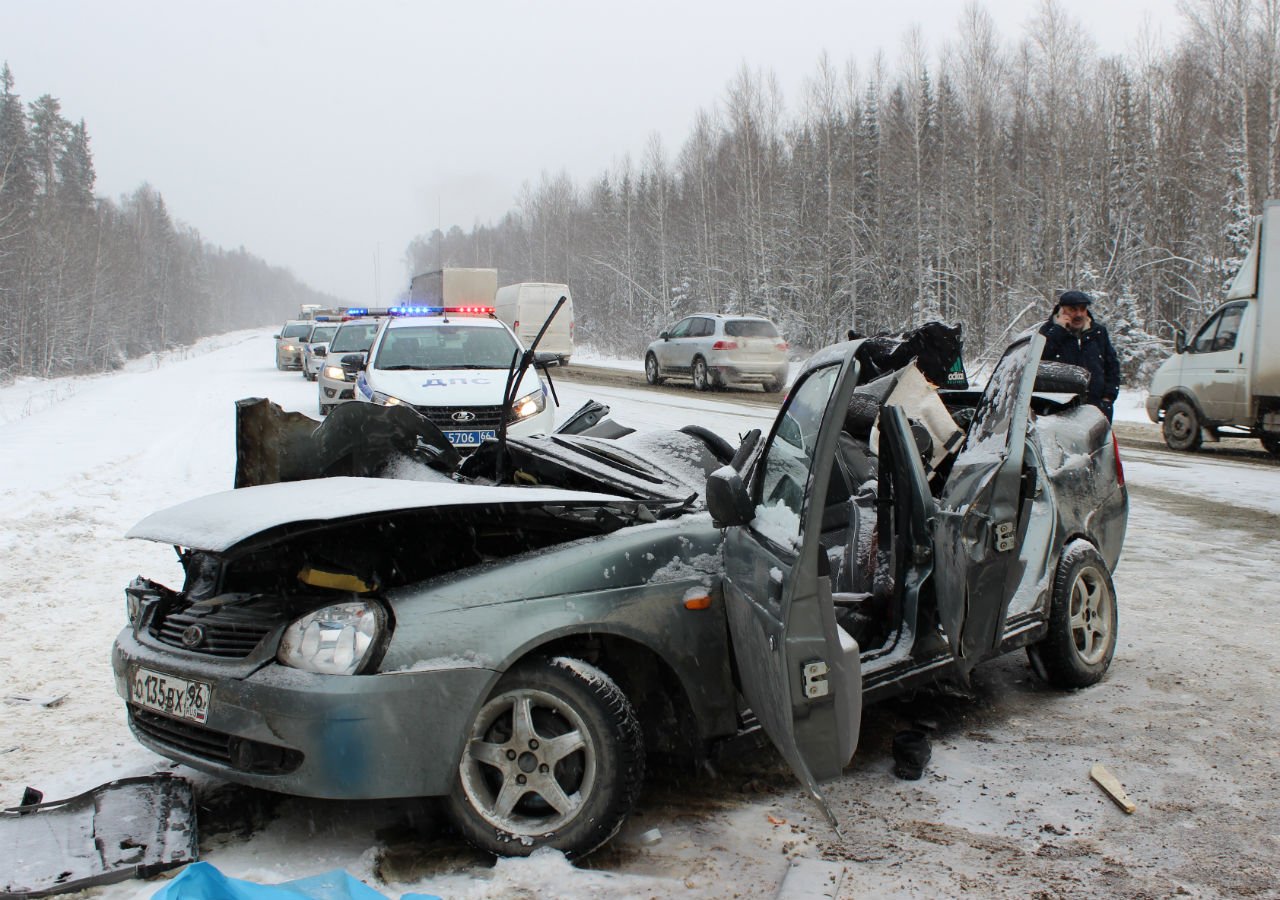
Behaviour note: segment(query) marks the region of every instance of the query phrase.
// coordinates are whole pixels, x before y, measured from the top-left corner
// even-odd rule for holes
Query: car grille
[[[157,743],[189,755],[238,769],[266,774],[283,774],[298,769],[304,756],[295,750],[237,737],[202,726],[156,714],[131,705],[129,709],[130,723],[135,731]]]
[[[502,405],[493,406],[465,407],[449,406],[413,406],[416,411],[427,418],[441,430],[495,430],[500,426],[502,415]],[[471,413],[475,417],[467,421],[460,421],[454,418],[455,413]]]
[[[241,659],[252,653],[262,640],[287,618],[285,609],[276,599],[260,598],[238,603],[196,604],[158,616],[150,630],[151,635],[162,643],[191,652],[224,658]]]

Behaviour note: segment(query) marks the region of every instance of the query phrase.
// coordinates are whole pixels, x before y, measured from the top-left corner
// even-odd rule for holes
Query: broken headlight
[[[278,661],[284,665],[320,674],[350,675],[359,673],[371,659],[386,628],[387,619],[385,611],[377,604],[357,601],[329,606],[314,611],[293,622],[284,632],[277,655]]]

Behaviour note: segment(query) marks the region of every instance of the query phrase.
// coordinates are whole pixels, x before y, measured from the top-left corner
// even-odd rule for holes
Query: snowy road
[[[596,870],[571,869],[557,856],[488,866],[439,830],[428,806],[284,801],[268,816],[205,840],[204,857],[236,876],[272,883],[341,866],[392,896],[412,889],[466,897],[499,897],[527,888],[531,896],[771,897],[793,856],[842,861],[848,869],[840,896],[938,896],[970,891],[983,896],[1277,896],[1275,871],[1280,871],[1280,705],[1274,700],[1280,657],[1272,600],[1280,557],[1280,468],[1137,449],[1125,457],[1133,504],[1125,555],[1116,576],[1121,612],[1121,642],[1109,678],[1092,689],[1063,695],[1040,686],[1020,653],[978,668],[971,696],[923,695],[868,710],[855,766],[829,787],[844,838],[828,831],[774,755],[765,751],[722,767],[718,777],[659,777],[618,841],[590,861]],[[8,660],[0,687],[0,804],[15,804],[28,783],[54,798],[166,764],[132,741],[112,681],[107,652],[124,616],[122,587],[138,572],[172,582],[179,571],[170,548],[120,538],[130,525],[157,508],[230,486],[234,469],[233,400],[258,395],[314,415],[315,385],[273,368],[270,332],[224,335],[178,356],[136,362],[110,377],[18,384],[0,390],[0,615]],[[557,381],[564,415],[591,396],[613,405],[616,419],[638,428],[703,424],[728,438],[772,420],[768,408],[697,396],[682,387],[656,393]],[[891,776],[888,747],[895,730],[919,722],[934,730],[934,756],[924,780],[904,783]],[[1126,817],[1086,777],[1094,762],[1103,762],[1122,780],[1139,811]],[[107,899],[150,897],[158,885],[128,882],[92,893]],[[647,845],[637,836],[656,826],[663,840]]]

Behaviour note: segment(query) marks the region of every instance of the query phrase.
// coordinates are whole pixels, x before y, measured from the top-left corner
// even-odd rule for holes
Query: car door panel
[[[997,364],[941,495],[935,520],[935,581],[939,616],[960,670],[965,673],[999,646],[1009,601],[1026,565],[1020,556],[1023,475],[1031,395],[1045,338],[1036,332],[1012,344]]]
[[[758,516],[752,525],[728,528],[724,546],[727,615],[743,693],[765,731],[833,823],[817,782],[840,774],[855,748],[861,708],[861,683],[857,644],[836,623],[826,556],[819,543],[823,505],[838,435],[856,378],[856,364],[851,354],[833,355],[831,365],[817,369],[792,391],[751,478]],[[785,417],[805,406],[800,426],[789,431],[780,427]],[[783,440],[799,442],[780,454],[774,445]],[[773,491],[768,487],[789,482],[800,490]],[[786,498],[769,505],[765,496],[771,492]],[[799,457],[809,462],[800,485]],[[785,504],[800,503],[797,511]]]

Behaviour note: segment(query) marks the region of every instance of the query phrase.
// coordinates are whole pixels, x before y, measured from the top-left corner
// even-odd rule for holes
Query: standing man
[[[1092,298],[1084,292],[1072,290],[1061,294],[1048,321],[1039,330],[1047,339],[1042,359],[1068,363],[1082,367],[1090,373],[1087,402],[1099,408],[1111,421],[1120,383],[1120,368],[1117,356],[1104,326],[1093,319],[1089,311]]]

